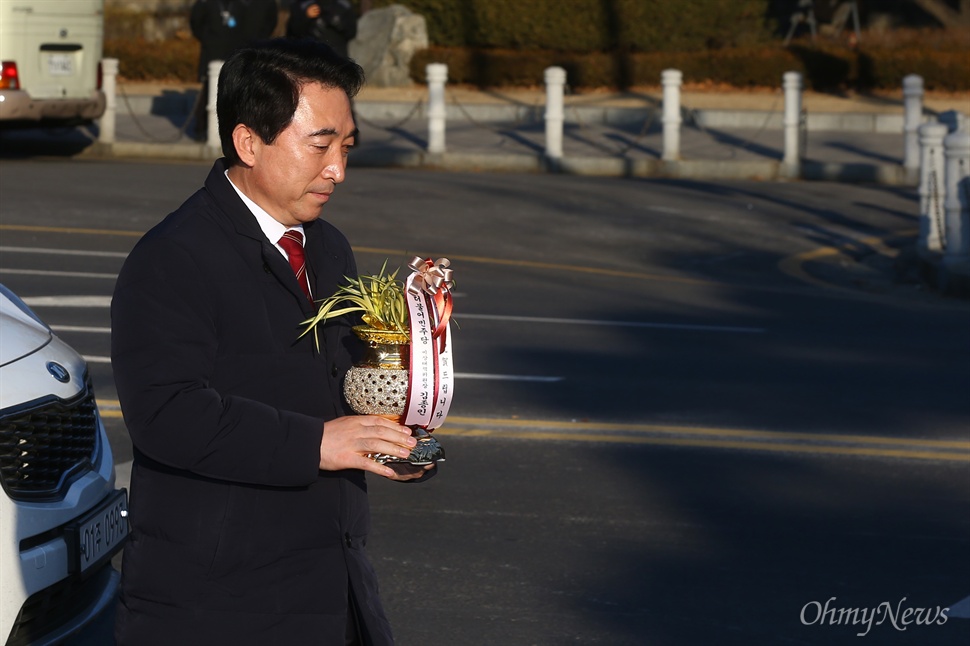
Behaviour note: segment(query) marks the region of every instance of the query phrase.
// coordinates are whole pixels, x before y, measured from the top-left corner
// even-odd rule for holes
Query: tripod
[[[787,35],[784,41],[784,45],[787,46],[791,40],[798,26],[803,22],[808,24],[813,42],[816,38],[817,32],[817,23],[814,10],[814,4],[813,0],[799,0],[796,10],[791,16],[790,21],[790,27]]]
[[[857,42],[861,40],[861,33],[858,6],[858,3],[854,0],[843,2],[839,0],[831,0],[831,5],[838,5],[833,16],[832,25],[834,34],[839,34],[845,29],[850,16],[852,20],[856,41]]]

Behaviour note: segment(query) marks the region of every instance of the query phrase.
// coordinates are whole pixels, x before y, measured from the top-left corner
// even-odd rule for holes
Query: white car
[[[128,534],[126,490],[116,490],[113,458],[83,358],[55,335],[13,292],[0,284],[0,542],[0,637],[9,646],[53,644],[83,629],[116,602],[119,575],[110,562]]]
[[[102,117],[106,106],[106,96],[102,88],[103,16],[104,0],[3,0],[0,4],[0,128],[15,126],[59,125],[90,121]]]

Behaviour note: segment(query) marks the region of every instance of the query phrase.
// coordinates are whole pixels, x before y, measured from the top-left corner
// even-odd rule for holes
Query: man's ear
[[[233,130],[232,135],[232,139],[237,154],[244,165],[250,167],[255,165],[256,156],[262,142],[256,133],[250,128],[244,124],[237,124]]]

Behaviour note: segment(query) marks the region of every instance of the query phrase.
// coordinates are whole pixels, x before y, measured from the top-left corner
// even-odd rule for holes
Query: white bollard
[[[944,140],[944,152],[946,163],[945,179],[946,193],[945,208],[946,216],[945,247],[944,264],[951,265],[956,263],[963,264],[970,261],[970,133],[963,131],[957,131],[946,136]]]
[[[446,113],[445,100],[445,86],[448,74],[448,65],[439,63],[434,63],[426,65],[426,76],[428,84],[428,117],[429,121],[428,152],[436,154],[445,152]]]
[[[923,77],[913,74],[903,78],[904,110],[904,146],[903,167],[907,169],[917,169],[920,164],[919,136],[918,130],[922,122],[923,110],[922,101],[924,93]]]
[[[546,87],[546,101],[545,122],[546,144],[545,153],[548,158],[558,160],[563,156],[564,101],[564,88],[566,81],[566,70],[560,67],[549,67],[544,70],[544,79]]]
[[[800,132],[802,101],[802,74],[793,71],[783,74],[783,84],[785,104],[783,120],[784,134],[784,152],[783,163],[796,170],[800,164],[801,155],[800,146]]]
[[[213,148],[220,148],[221,144],[218,121],[217,106],[218,78],[224,61],[215,60],[208,63],[208,86],[207,109],[207,138],[206,145]]]
[[[119,59],[106,58],[101,60],[102,80],[102,89],[105,95],[106,104],[105,111],[99,121],[99,142],[109,144],[114,143],[116,135],[117,91],[117,76],[119,69]]]
[[[680,92],[683,76],[681,71],[674,69],[667,69],[662,72],[662,85],[663,89],[662,108],[663,142],[662,159],[666,161],[675,161],[680,159],[680,129],[682,121],[681,113]]]
[[[921,154],[919,193],[920,199],[918,248],[922,251],[938,253],[942,251],[941,230],[944,225],[944,206],[945,190],[944,177],[945,167],[943,145],[944,138],[947,134],[947,126],[936,122],[931,122],[920,125],[918,131]]]

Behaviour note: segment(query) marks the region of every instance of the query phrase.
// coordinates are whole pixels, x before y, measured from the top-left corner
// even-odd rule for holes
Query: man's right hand
[[[383,477],[395,479],[398,474],[388,466],[382,465],[367,457],[368,454],[385,454],[407,458],[417,441],[412,436],[409,428],[379,416],[362,415],[341,417],[325,422],[320,448],[320,470],[332,471],[350,469],[359,469],[372,472]]]

